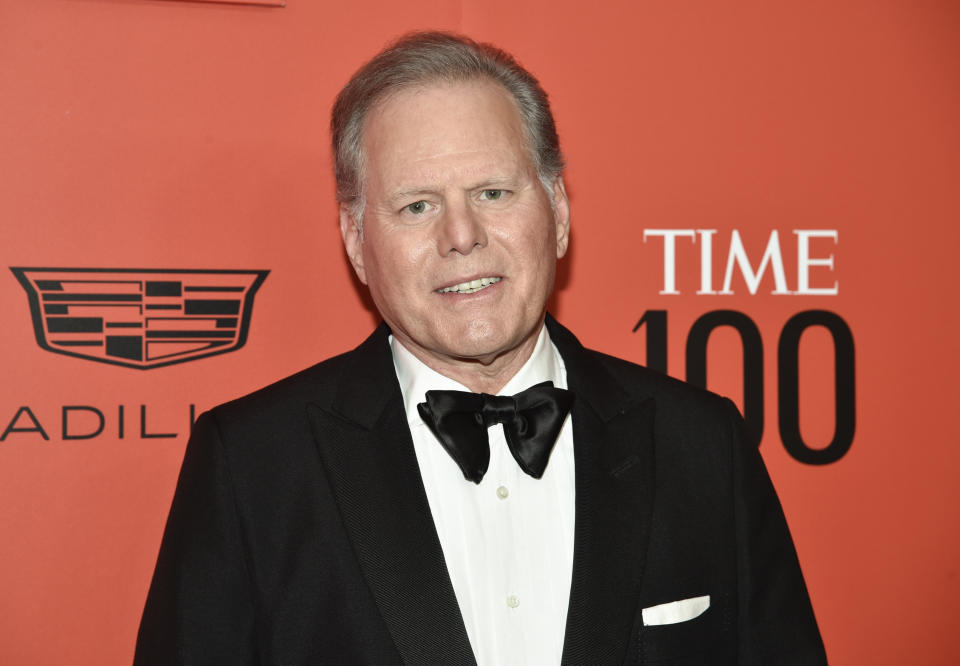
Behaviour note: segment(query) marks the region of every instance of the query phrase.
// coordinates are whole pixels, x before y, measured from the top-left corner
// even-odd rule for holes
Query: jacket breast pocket
[[[709,597],[709,606],[704,608],[704,597],[697,597],[649,608],[643,610],[643,622],[639,634],[639,661],[643,664],[660,664],[674,666],[734,663],[735,657],[732,639],[732,624],[726,600],[722,598]]]

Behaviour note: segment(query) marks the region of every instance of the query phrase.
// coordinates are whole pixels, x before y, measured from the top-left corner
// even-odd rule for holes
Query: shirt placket
[[[492,494],[494,509],[490,514],[495,524],[493,528],[496,534],[496,552],[491,554],[491,562],[496,562],[494,569],[497,580],[490,583],[490,600],[501,640],[500,656],[509,655],[509,664],[526,664],[523,653],[524,599],[526,592],[524,585],[523,563],[517,554],[524,546],[515,539],[515,525],[520,511],[517,475],[521,473],[507,446],[502,425],[494,425],[487,431],[491,449],[491,459],[494,484],[486,491]]]

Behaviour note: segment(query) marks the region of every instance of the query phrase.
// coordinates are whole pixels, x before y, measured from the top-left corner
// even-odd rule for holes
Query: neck
[[[535,349],[543,324],[539,325],[518,344],[510,349],[479,357],[463,357],[447,356],[431,352],[395,334],[397,341],[420,361],[433,370],[465,386],[473,392],[480,393],[497,394],[517,373],[531,356]]]

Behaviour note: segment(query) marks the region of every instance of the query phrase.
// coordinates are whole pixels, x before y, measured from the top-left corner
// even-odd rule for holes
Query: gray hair
[[[331,127],[338,201],[349,206],[358,225],[362,222],[365,202],[363,188],[364,171],[363,132],[366,116],[387,95],[406,88],[436,82],[461,82],[485,78],[501,85],[514,99],[520,113],[531,159],[539,179],[550,196],[555,179],[563,172],[564,164],[554,120],[546,94],[535,77],[517,63],[510,54],[490,44],[478,43],[464,36],[443,32],[414,32],[401,37],[361,67],[339,93],[332,110]]]

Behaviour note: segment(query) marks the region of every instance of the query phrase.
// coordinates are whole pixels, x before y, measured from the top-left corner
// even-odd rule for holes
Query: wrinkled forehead
[[[364,119],[361,147],[365,174],[374,166],[370,160],[390,159],[400,161],[453,149],[486,146],[492,150],[517,153],[517,158],[533,165],[535,161],[526,127],[518,104],[511,93],[499,83],[484,76],[465,80],[436,80],[394,89],[377,100]]]

